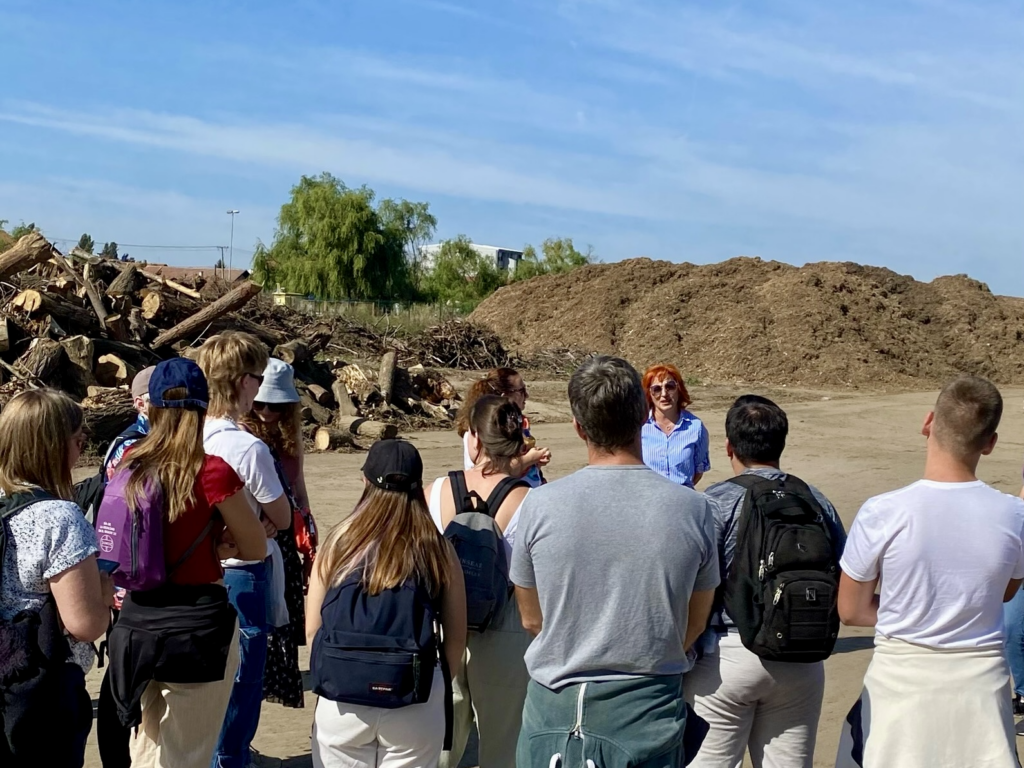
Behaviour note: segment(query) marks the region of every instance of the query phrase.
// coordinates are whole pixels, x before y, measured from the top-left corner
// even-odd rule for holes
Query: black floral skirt
[[[269,635],[264,680],[263,697],[266,701],[293,708],[304,708],[303,681],[298,662],[298,647],[305,644],[305,619],[303,581],[303,568],[291,528],[286,531],[279,531],[276,539],[283,556],[285,576],[285,600],[289,615],[289,623],[282,627],[272,629]]]

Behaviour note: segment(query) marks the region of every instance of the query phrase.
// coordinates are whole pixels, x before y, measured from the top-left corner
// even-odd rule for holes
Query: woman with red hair
[[[679,370],[674,365],[660,364],[648,368],[642,378],[650,415],[641,432],[644,462],[647,466],[676,483],[693,488],[710,468],[708,432],[702,421],[687,409],[692,402]]]

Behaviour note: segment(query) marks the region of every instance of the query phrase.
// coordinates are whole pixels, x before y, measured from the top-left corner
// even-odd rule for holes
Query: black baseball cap
[[[422,488],[423,472],[423,464],[418,450],[408,441],[397,439],[385,439],[372,444],[362,469],[363,473],[370,483],[385,490],[409,493]]]

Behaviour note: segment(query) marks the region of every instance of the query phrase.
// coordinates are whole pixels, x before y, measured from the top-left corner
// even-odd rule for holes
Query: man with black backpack
[[[773,401],[747,394],[735,401],[726,418],[726,451],[737,476],[709,487],[705,493],[717,503],[716,529],[722,581],[708,630],[696,646],[702,655],[685,680],[686,696],[711,727],[693,765],[702,768],[738,768],[748,747],[754,765],[776,768],[811,768],[824,688],[824,659],[832,653],[839,627],[836,599],[845,531],[833,506],[821,492],[779,468],[788,432],[787,414]]]

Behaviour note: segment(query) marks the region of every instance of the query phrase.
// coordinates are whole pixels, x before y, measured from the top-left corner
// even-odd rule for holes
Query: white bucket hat
[[[256,402],[275,403],[296,403],[300,401],[300,397],[294,385],[294,370],[292,366],[277,358],[270,358],[263,373],[264,379],[255,398]]]

